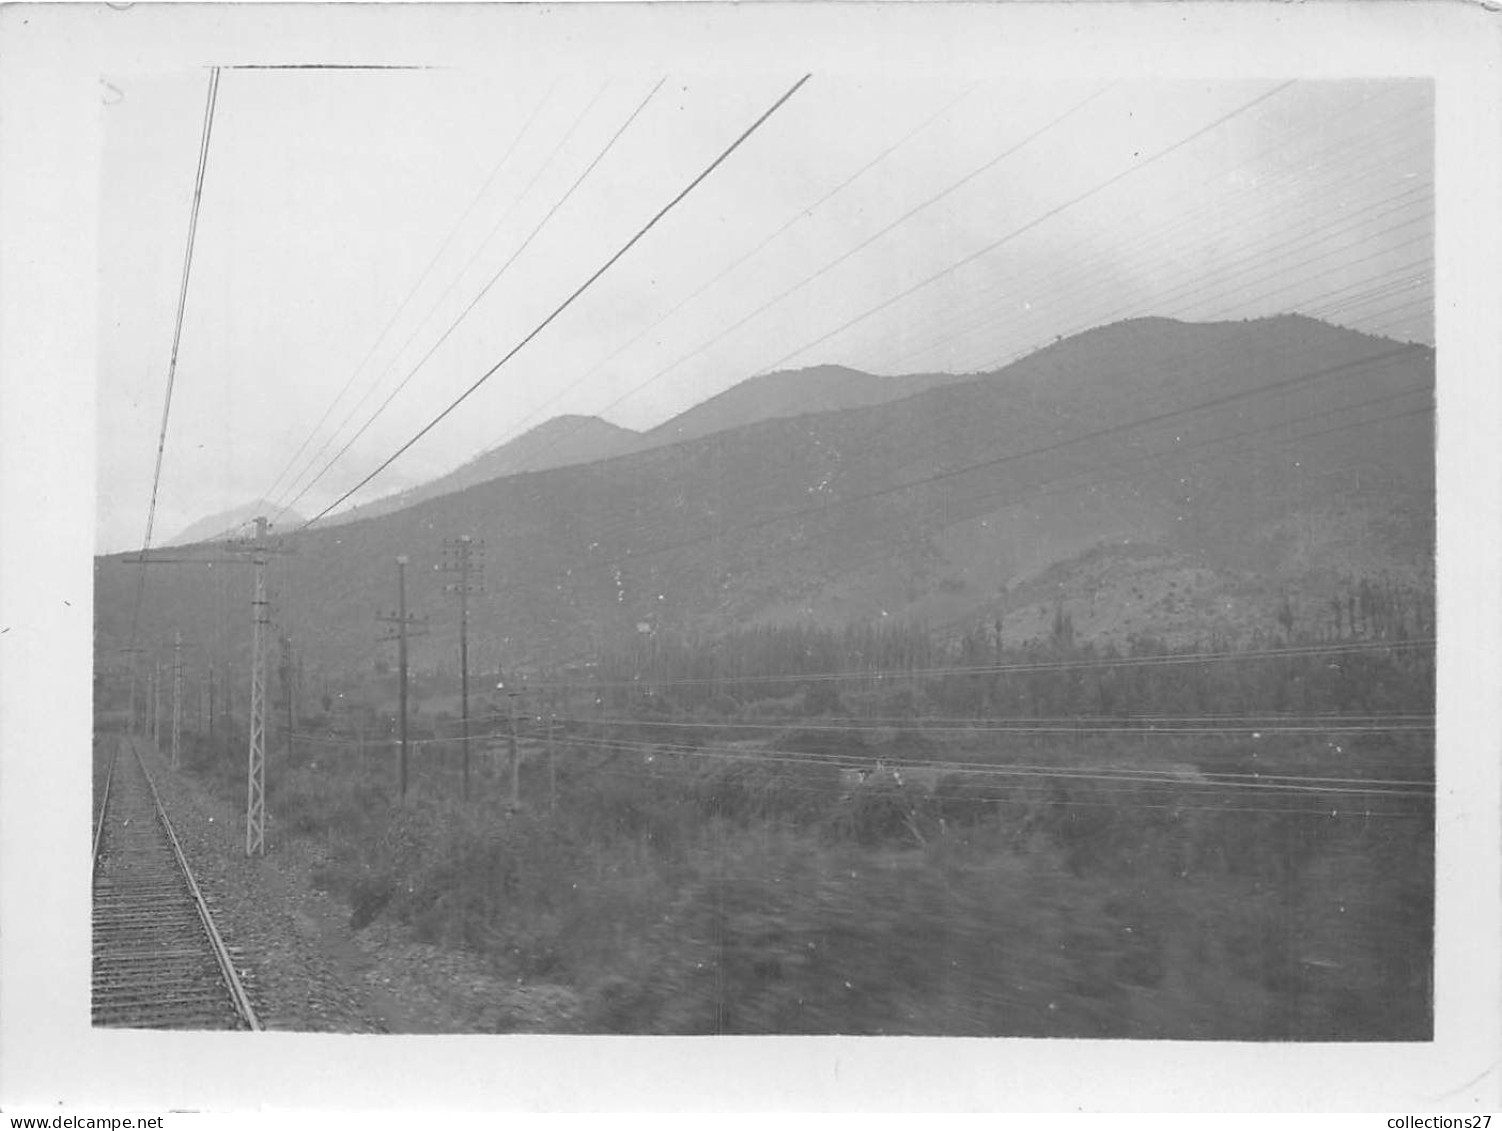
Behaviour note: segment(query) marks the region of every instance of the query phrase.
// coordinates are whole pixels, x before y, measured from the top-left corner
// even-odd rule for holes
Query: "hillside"
[[[648,446],[641,434],[591,416],[567,415],[553,418],[514,439],[485,452],[447,474],[422,485],[330,517],[329,526],[381,516],[418,503],[505,476],[589,462],[634,452]]]
[[[332,672],[368,671],[376,655],[374,613],[395,603],[395,555],[410,554],[408,607],[433,627],[413,645],[418,667],[452,666],[457,616],[435,577],[442,539],[466,532],[488,542],[488,591],[471,604],[471,653],[480,663],[537,665],[581,656],[639,626],[704,633],[756,623],[910,617],[941,627],[1004,614],[1009,633],[1040,634],[1056,603],[1066,601],[1080,632],[1114,640],[1142,630],[1254,632],[1271,626],[1279,595],[1290,595],[1304,624],[1346,579],[1379,572],[1428,586],[1433,566],[1433,351],[1364,336],[1305,318],[1203,325],[1149,319],[1108,326],[1059,343],[995,373],[944,383],[901,401],[769,420],[600,462],[509,475],[378,518],[299,534],[274,569],[278,622],[295,633],[308,664]],[[211,571],[182,566],[173,587],[148,586],[147,617],[205,640],[219,617]],[[101,642],[123,633],[133,571],[100,564],[97,615]]]
[[[335,525],[382,515],[504,476],[602,460],[734,429],[767,420],[886,403],[965,378],[943,373],[884,378],[844,367],[828,365],[749,378],[642,434],[594,417],[574,415],[555,417],[512,440],[481,454],[452,472],[420,486],[329,517],[326,524]]]

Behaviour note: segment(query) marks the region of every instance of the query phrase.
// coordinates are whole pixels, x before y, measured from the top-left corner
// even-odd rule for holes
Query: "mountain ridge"
[[[648,630],[712,635],[727,628],[796,619],[835,624],[890,615],[945,624],[1001,612],[1016,632],[1036,633],[1052,610],[1044,591],[1080,610],[1075,625],[1111,638],[1172,622],[1180,632],[1250,630],[1270,620],[1279,592],[1291,593],[1302,615],[1314,615],[1345,576],[1384,569],[1423,585],[1433,566],[1433,352],[1296,318],[1213,324],[1116,324],[1055,344],[997,371],[944,383],[900,401],[773,419],[614,458],[490,480],[381,517],[297,534],[284,564],[286,617],[310,638],[310,658],[340,670],[369,649],[369,616],[392,602],[394,555],[409,554],[414,580],[432,573],[444,538],[466,533],[487,540],[491,590],[472,604],[471,648],[533,667],[588,654],[595,642]],[[410,608],[435,626],[413,652],[418,666],[449,664],[455,626],[440,591],[425,584],[410,595]],[[209,596],[185,584],[153,615],[193,621]],[[115,632],[118,578],[101,570],[101,636]]]
[[[326,524],[334,525],[377,516],[493,479],[574,464],[589,463],[694,439],[758,422],[883,403],[901,399],[943,384],[968,380],[967,375],[921,374],[884,377],[838,365],[822,365],[747,378],[646,431],[635,431],[594,416],[570,413],[550,418],[525,433],[477,455],[454,470],[428,482],[331,516]]]

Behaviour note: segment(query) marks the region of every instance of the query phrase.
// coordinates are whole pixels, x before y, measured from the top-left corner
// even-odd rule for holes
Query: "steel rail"
[[[157,816],[165,833],[181,874],[186,883],[217,963],[223,975],[236,1011],[249,1029],[259,1031],[262,1027],[226,946],[215,924],[211,913],[184,854],[153,780],[138,749],[133,745],[132,750],[142,771],[155,806]]]
[[[115,743],[114,752],[111,756],[100,804],[95,821],[91,862],[91,876],[97,873],[97,869],[105,819],[108,808],[115,764],[118,758],[119,746],[123,738]]]

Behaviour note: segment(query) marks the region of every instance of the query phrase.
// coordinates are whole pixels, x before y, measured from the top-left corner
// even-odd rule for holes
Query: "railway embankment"
[[[143,753],[188,858],[225,936],[248,973],[265,1029],[361,1033],[454,1031],[443,1002],[435,999],[422,983],[392,964],[377,962],[349,928],[347,911],[309,885],[310,854],[295,844],[278,844],[264,856],[247,858],[244,845],[244,817],[189,777],[172,771],[165,758],[147,746]]]

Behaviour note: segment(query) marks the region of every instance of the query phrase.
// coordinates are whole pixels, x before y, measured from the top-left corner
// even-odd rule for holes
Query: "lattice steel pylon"
[[[123,564],[244,565],[247,559],[238,555],[248,554],[255,570],[251,680],[251,705],[249,735],[246,839],[247,855],[264,854],[266,705],[265,698],[265,648],[269,624],[268,601],[265,574],[269,554],[290,552],[288,548],[271,544],[266,537],[269,524],[265,517],[256,517],[253,539],[233,538],[218,544],[233,556],[216,558],[206,557],[190,550],[167,556],[148,557],[144,554],[117,559]],[[159,674],[147,687],[153,715],[153,741],[159,741],[161,679]]]
[[[267,559],[264,549],[267,521],[263,516],[256,520],[255,552],[253,559],[255,570],[253,608],[253,636],[252,643],[246,825],[246,856],[264,855],[265,797],[265,730],[266,718],[265,685],[265,643],[269,622],[265,580]]]

